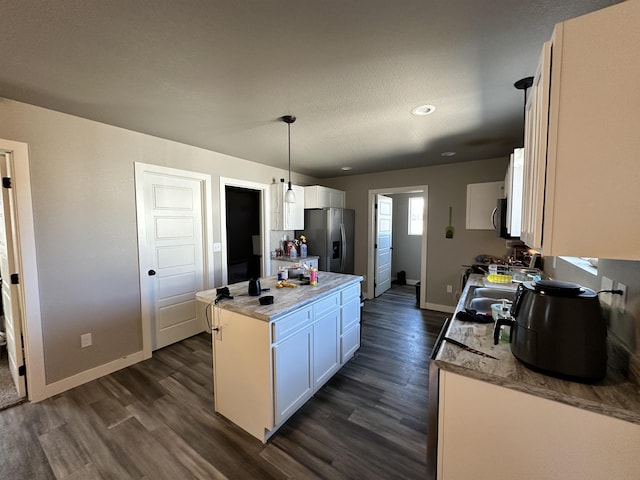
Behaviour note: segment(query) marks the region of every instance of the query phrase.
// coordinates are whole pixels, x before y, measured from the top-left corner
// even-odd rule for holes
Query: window
[[[417,197],[410,197],[408,207],[408,235],[423,235],[423,222],[424,200],[425,199],[421,196]]]
[[[593,275],[598,275],[598,258],[582,257],[576,257],[560,256],[561,259]]]

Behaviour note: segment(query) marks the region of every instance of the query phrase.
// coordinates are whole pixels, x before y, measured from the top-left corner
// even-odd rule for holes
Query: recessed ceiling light
[[[451,151],[441,152],[441,156],[445,157],[449,157],[457,155],[456,154],[456,152]]]
[[[432,113],[436,110],[436,107],[432,105],[423,105],[415,107],[411,110],[411,114],[417,116],[424,116],[428,115]]]
[[[348,166],[345,166],[341,167],[341,170],[345,171],[349,171],[352,170],[352,167]]]

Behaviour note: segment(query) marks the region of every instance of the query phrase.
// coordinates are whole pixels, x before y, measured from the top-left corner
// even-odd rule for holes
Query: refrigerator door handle
[[[341,244],[341,252],[340,269],[340,273],[344,273],[344,265],[346,254],[346,247],[347,249],[346,240],[346,234],[345,230],[344,225],[343,223],[340,224]]]

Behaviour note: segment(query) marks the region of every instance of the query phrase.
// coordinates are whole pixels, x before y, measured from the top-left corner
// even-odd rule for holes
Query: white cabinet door
[[[525,118],[525,146],[524,155],[521,230],[520,237],[522,241],[530,247],[538,250],[542,249],[542,232],[547,146],[547,135],[549,104],[549,88],[551,61],[551,42],[545,42],[526,105]]]
[[[305,208],[313,209],[314,208],[345,208],[345,192],[339,190],[317,185],[305,187]]]
[[[507,233],[513,237],[520,237],[521,231],[522,199],[523,177],[524,153],[524,148],[514,149],[514,151],[511,155],[510,163],[507,174],[508,176],[505,183],[505,195],[507,198]]]
[[[527,480],[606,479],[625,479],[638,478],[640,462],[636,447],[640,444],[640,425],[599,414],[561,403],[441,370],[440,374],[438,448],[438,476],[439,480],[458,479]]]
[[[276,425],[285,420],[311,396],[313,388],[313,380],[311,376],[313,361],[313,352],[312,348],[313,330],[312,326],[308,326],[274,346],[273,351],[275,391],[275,407]]]
[[[640,229],[637,189],[640,178],[637,159],[640,118],[638,114],[639,90],[628,82],[640,76],[638,24],[640,20],[640,2],[628,1],[558,24],[550,41],[544,45],[542,56],[528,100],[525,125],[525,186],[522,240],[548,257],[563,255],[630,260],[640,259],[638,244]]]
[[[321,387],[333,374],[340,367],[339,346],[339,321],[340,313],[339,309],[335,309],[318,320],[313,326],[313,367],[314,389]]]
[[[360,346],[360,286],[356,284],[346,288],[341,293],[340,344],[340,362],[343,364],[352,357],[355,352]]]
[[[349,360],[360,347],[360,323],[357,322],[341,335],[340,339],[341,357],[341,364],[343,364]]]
[[[286,203],[284,199],[288,186],[286,183],[281,182],[271,185],[271,202],[272,206],[271,211],[271,229],[279,231],[290,230],[300,230],[304,229],[304,216],[305,200],[304,187],[292,185],[292,189],[295,193],[296,199],[296,203]]]

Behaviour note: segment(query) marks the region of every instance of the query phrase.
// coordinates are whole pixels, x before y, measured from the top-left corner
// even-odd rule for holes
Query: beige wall
[[[27,143],[29,150],[42,320],[46,383],[49,384],[142,350],[141,323],[134,180],[134,162],[141,162],[211,174],[213,187],[213,242],[220,242],[219,181],[220,176],[267,184],[286,175],[286,171],[213,152],[9,100],[0,99],[0,137]],[[80,349],[79,335],[90,332],[93,336],[93,348]],[[313,178],[292,174],[292,182],[302,184],[316,183]],[[218,283],[221,275],[220,254],[216,252],[214,277]]]
[[[355,269],[357,274],[367,274],[368,191],[372,190],[410,186],[429,185],[427,235],[427,303],[455,307],[462,265],[467,265],[479,254],[505,255],[506,250],[505,241],[496,237],[492,231],[465,230],[466,200],[466,184],[474,183],[504,180],[508,158],[494,159],[393,171],[373,174],[353,175],[322,180],[323,185],[345,190],[347,207],[356,209],[356,248]],[[453,206],[454,239],[445,239],[445,228],[448,223],[448,207]],[[446,285],[454,285],[454,293],[447,294]]]

